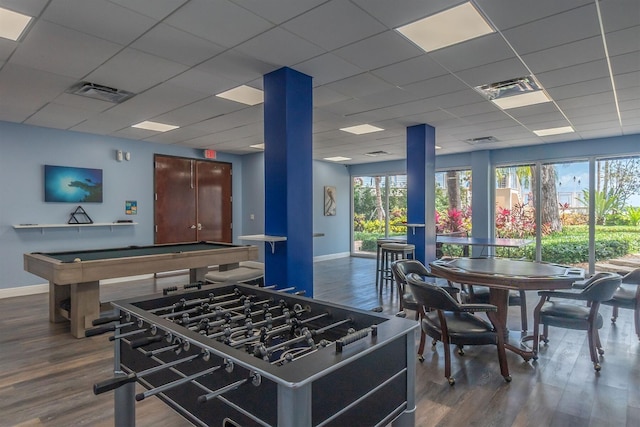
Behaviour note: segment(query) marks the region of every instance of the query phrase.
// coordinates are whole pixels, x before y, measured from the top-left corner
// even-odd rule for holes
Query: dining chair
[[[534,310],[534,320],[533,345],[534,359],[537,359],[540,339],[546,344],[549,342],[548,336],[549,326],[578,330],[586,330],[588,339],[591,360],[596,371],[600,371],[601,367],[599,361],[598,352],[601,356],[604,352],[601,344],[598,331],[603,325],[603,319],[599,312],[599,308],[602,302],[610,300],[622,282],[621,276],[615,273],[599,273],[584,281],[580,282],[572,288],[567,290],[547,290],[538,292],[540,299]],[[540,323],[544,326],[542,336],[539,332]]]
[[[441,340],[444,346],[445,360],[445,375],[450,385],[455,385],[455,379],[451,373],[451,345],[463,346],[486,345],[496,345],[501,373],[507,382],[511,382],[505,350],[503,334],[497,332],[493,325],[472,313],[477,312],[484,312],[490,315],[497,312],[497,307],[489,304],[462,304],[457,301],[442,287],[426,282],[418,274],[410,273],[407,277],[407,286],[422,309],[421,318],[421,327],[423,335],[427,335],[434,339],[434,343]],[[421,339],[418,354],[418,359],[424,362],[424,339]]]
[[[615,292],[611,300],[603,301],[602,304],[614,307],[611,320],[614,324],[618,316],[618,312],[619,308],[622,308],[634,310],[634,314],[635,332],[640,340],[640,268],[637,268],[626,274],[622,275],[622,282],[620,286]]]
[[[406,309],[416,312],[415,319],[418,320],[420,311],[420,307],[411,292],[406,289],[406,276],[411,273],[416,274],[430,282],[444,287],[446,291],[454,296],[460,291],[457,287],[450,286],[448,282],[433,275],[428,267],[418,260],[406,259],[403,259],[392,262],[391,267],[392,272],[398,293],[399,297],[399,311],[402,312]],[[439,281],[445,282],[439,284]]]

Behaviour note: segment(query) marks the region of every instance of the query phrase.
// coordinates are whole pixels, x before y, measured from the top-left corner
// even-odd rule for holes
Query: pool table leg
[[[194,283],[200,281],[204,282],[206,280],[205,277],[208,272],[209,269],[207,265],[207,267],[193,268],[191,268],[189,273],[190,275],[190,283]]]
[[[98,318],[100,314],[99,287],[99,281],[93,281],[77,284],[71,284],[70,289],[71,309],[70,316],[71,328],[70,333],[77,338],[85,338],[85,330],[92,327],[92,321]]]
[[[49,284],[49,319],[51,323],[58,323],[68,320],[60,312],[60,303],[64,300],[70,297],[70,287],[67,285],[57,285],[50,281]]]

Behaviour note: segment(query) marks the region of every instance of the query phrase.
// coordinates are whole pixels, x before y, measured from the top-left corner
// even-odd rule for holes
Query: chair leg
[[[528,329],[527,309],[526,300],[526,296],[525,291],[520,290],[522,291],[519,291],[521,304],[520,306],[521,316],[521,322],[522,332],[526,333]]]
[[[421,362],[425,361],[424,360],[424,355],[423,357],[425,343],[426,339],[426,335],[424,331],[421,329],[421,333],[419,346],[418,353],[418,360]]]
[[[605,352],[602,346],[599,335],[598,329],[595,329],[594,332],[595,337],[595,341],[596,349],[599,355],[603,355]]]
[[[445,342],[443,341],[444,346],[445,358],[445,377],[448,381],[450,385],[454,385],[455,384],[455,380],[451,375],[451,354],[450,348],[451,344],[449,342]]]
[[[617,306],[613,306],[611,321],[613,323],[615,323],[617,319],[618,315],[618,308]]]
[[[595,335],[593,327],[590,325],[587,332],[588,336],[588,342],[591,360],[594,365],[594,369],[599,372],[601,368],[598,362],[598,358],[596,354],[595,343],[596,335]]]
[[[636,333],[640,341],[640,307],[635,307],[634,310],[635,323],[635,327]]]

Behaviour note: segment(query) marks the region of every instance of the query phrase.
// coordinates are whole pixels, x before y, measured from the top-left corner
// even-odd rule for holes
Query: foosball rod
[[[186,313],[191,313],[196,312],[202,307],[195,304],[190,304],[188,307],[194,307],[179,311],[173,311],[165,313],[158,315],[159,317],[164,318],[170,318],[179,316]],[[215,308],[237,303],[245,301],[248,299],[245,295],[240,298],[219,302],[217,302],[213,305],[205,301],[200,304],[207,304],[211,307]],[[187,307],[186,305],[174,308],[182,308]]]
[[[116,377],[94,384],[93,389],[95,395],[101,394],[108,391],[115,389],[127,383],[133,382],[140,378],[175,366],[204,356],[205,352],[196,354],[187,357],[163,364],[141,371],[137,373],[133,372],[125,376]]]
[[[231,301],[226,301],[209,308],[211,310],[211,317],[246,309],[259,304],[267,304],[272,301],[269,299],[246,303],[247,299],[245,297],[245,303],[238,305],[234,307],[226,308],[221,308],[226,305],[242,301],[242,299],[239,299]],[[161,314],[160,317],[169,320],[176,317],[181,316],[184,314],[194,313],[198,311],[200,307],[195,307],[187,310],[172,312],[174,313],[169,313]]]
[[[224,365],[219,365],[214,367],[210,368],[198,373],[194,374],[188,376],[163,385],[146,391],[142,393],[136,394],[135,398],[137,402],[145,399],[145,398],[153,396],[162,393],[171,389],[190,382],[196,379],[201,377],[212,373],[222,368]]]
[[[228,342],[229,346],[236,348],[242,345],[250,344],[252,341],[256,341],[261,339],[264,337],[261,335],[255,335],[233,342]],[[284,331],[292,328],[292,324],[284,323],[286,324],[279,325],[268,331],[263,335],[267,338],[277,334]],[[317,319],[324,317],[329,316],[329,313],[323,313],[317,316],[299,321],[299,324],[304,324]]]
[[[346,323],[352,322],[352,319],[345,319],[326,326],[322,328],[310,331],[308,329],[300,336],[287,341],[282,342],[270,347],[264,349],[266,352],[266,354],[270,354],[275,350],[286,347],[292,344],[306,340],[312,339],[312,337],[323,333],[330,329],[337,327]]]
[[[230,391],[235,390],[244,384],[251,380],[252,384],[257,387],[261,384],[261,377],[259,373],[251,372],[249,377],[224,386],[219,389],[205,395],[202,395],[197,398],[198,403],[205,403],[225,393]]]
[[[217,296],[211,293],[209,295],[207,298],[199,298],[187,300],[183,299],[186,306],[196,305],[202,303],[207,302],[211,302],[225,299],[231,297],[241,295],[240,289],[235,288],[233,293],[225,294]],[[150,313],[156,313],[163,310],[170,310],[177,307],[177,303],[168,306],[158,307],[149,310]]]

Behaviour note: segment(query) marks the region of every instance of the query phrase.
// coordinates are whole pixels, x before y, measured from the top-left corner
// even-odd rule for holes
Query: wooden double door
[[[232,242],[232,169],[230,163],[201,160],[159,155],[155,155],[154,162],[155,205],[154,209],[155,225],[155,244],[201,241]]]

